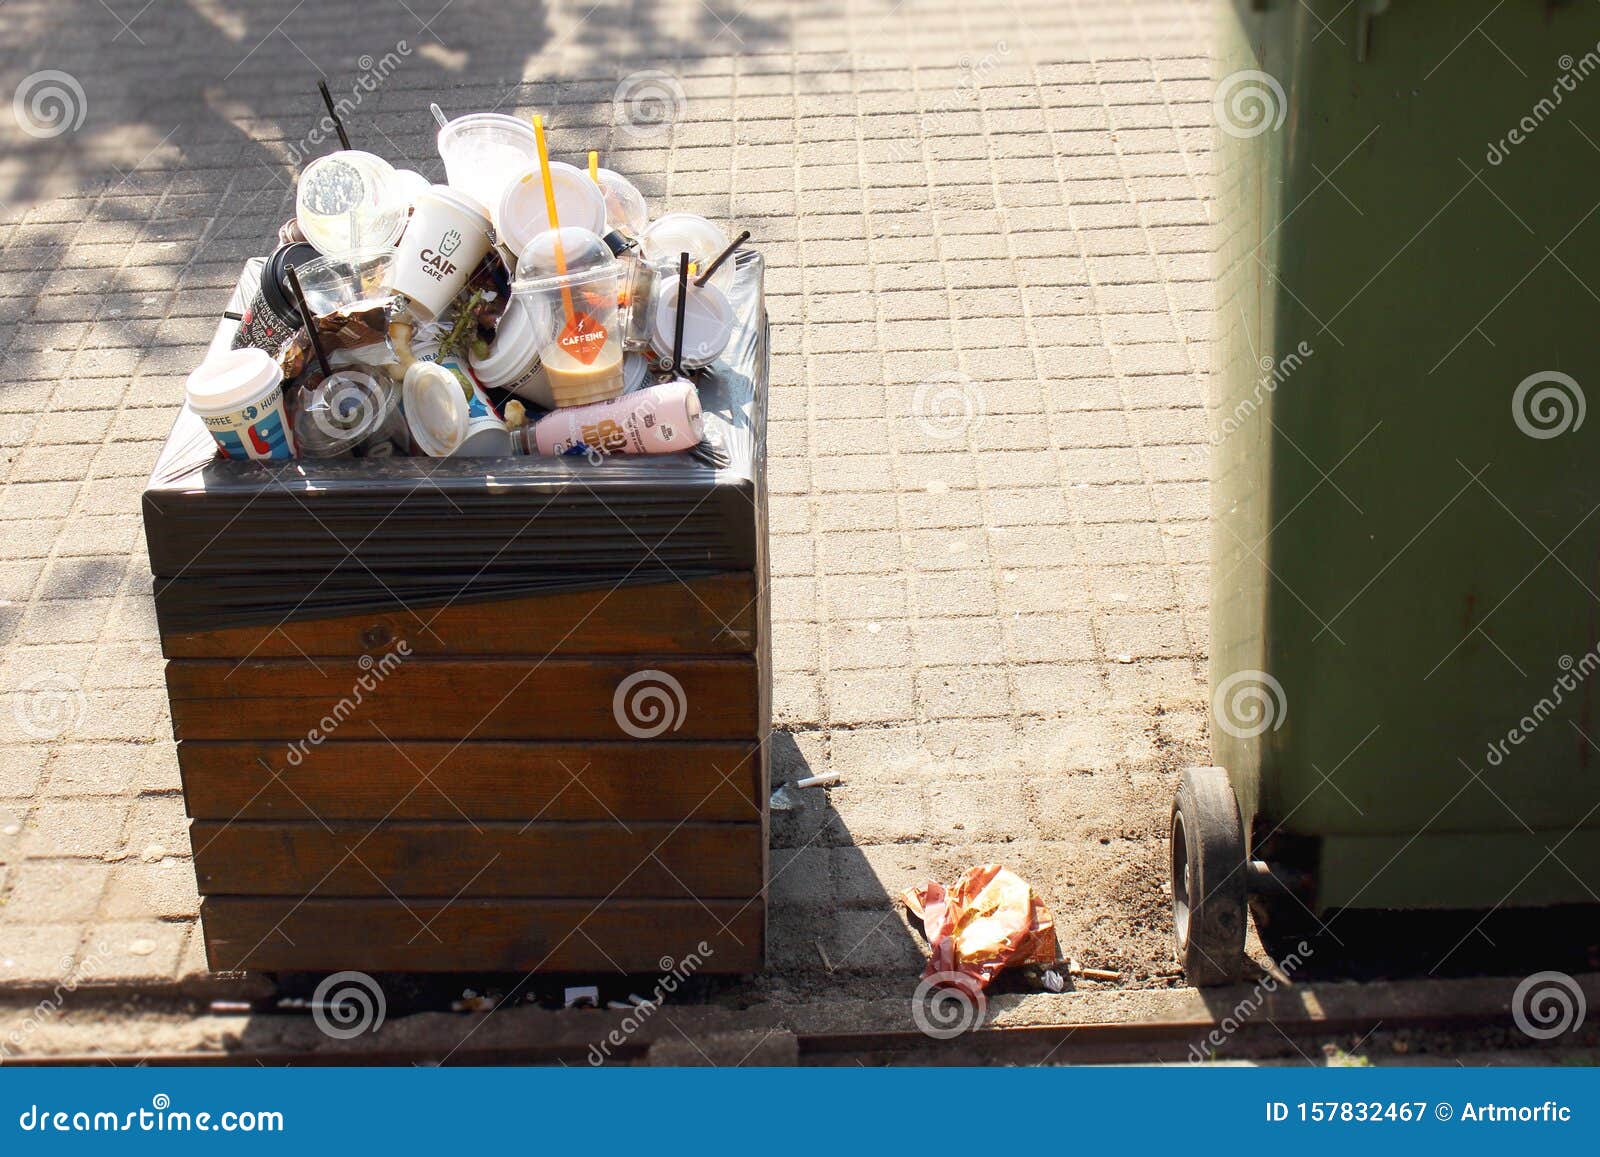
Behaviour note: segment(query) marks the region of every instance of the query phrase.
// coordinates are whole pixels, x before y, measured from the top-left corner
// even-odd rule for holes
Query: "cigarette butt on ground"
[[[815,945],[826,970],[830,973],[834,971],[834,967],[820,938],[815,940]]]
[[[1074,976],[1081,977],[1085,979],[1107,981],[1118,981],[1122,979],[1122,973],[1117,971],[1084,967],[1078,960],[1073,959],[1069,961],[1069,973]]]
[[[841,776],[839,772],[829,772],[801,779],[795,782],[795,786],[799,788],[826,787],[839,783]]]

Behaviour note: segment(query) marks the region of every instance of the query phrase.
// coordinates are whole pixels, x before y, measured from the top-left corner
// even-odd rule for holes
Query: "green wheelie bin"
[[[1218,254],[1212,413],[1211,767],[1185,771],[1173,809],[1171,846],[1177,953],[1193,983],[1222,983],[1241,976],[1248,904],[1268,894],[1323,921],[1343,909],[1492,909],[1600,901],[1600,418],[1586,421],[1586,394],[1600,383],[1600,6],[1526,0],[1234,0],[1216,5],[1221,26],[1215,91]]]

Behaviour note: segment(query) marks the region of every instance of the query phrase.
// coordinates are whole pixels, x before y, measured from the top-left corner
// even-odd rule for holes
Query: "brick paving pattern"
[[[1147,975],[1164,959],[1164,823],[1176,764],[1203,757],[1207,582],[1205,388],[1210,295],[1206,192],[1210,106],[1204,5],[1180,0],[1078,0],[1023,9],[935,0],[615,5],[562,4],[531,18],[500,2],[390,3],[99,4],[11,0],[0,12],[0,98],[44,69],[69,73],[85,95],[81,126],[37,140],[0,108],[0,716],[0,985],[48,984],[92,956],[97,980],[170,981],[205,970],[138,507],[140,491],[239,268],[292,212],[293,152],[320,111],[313,84],[320,68],[336,90],[404,41],[403,60],[351,118],[358,144],[440,176],[426,106],[547,113],[555,152],[576,154],[597,140],[610,166],[635,176],[650,200],[750,228],[767,257],[774,338],[770,434],[778,777],[840,771],[844,784],[774,818],[774,964],[779,972],[914,976],[922,957],[894,912],[893,896],[919,879],[997,857],[1037,882],[1075,954]],[[615,125],[618,78],[647,66],[676,75],[687,103],[667,136],[638,140]]]

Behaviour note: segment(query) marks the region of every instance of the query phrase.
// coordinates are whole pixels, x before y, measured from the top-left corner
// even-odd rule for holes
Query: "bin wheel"
[[[1238,805],[1224,768],[1206,767],[1184,769],[1171,814],[1171,864],[1176,958],[1196,987],[1224,984],[1239,980],[1243,974],[1247,900],[1244,839]]]

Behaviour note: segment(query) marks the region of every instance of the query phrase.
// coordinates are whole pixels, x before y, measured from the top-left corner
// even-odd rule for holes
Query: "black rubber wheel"
[[[1243,831],[1237,802],[1225,771],[1219,767],[1185,768],[1171,813],[1171,863],[1176,957],[1192,984],[1200,987],[1237,982],[1243,974],[1247,903],[1247,882]]]

